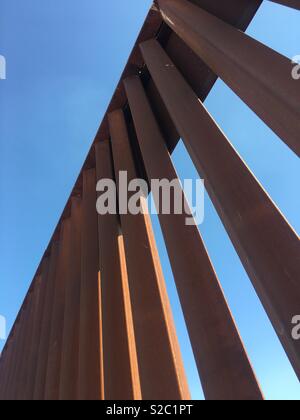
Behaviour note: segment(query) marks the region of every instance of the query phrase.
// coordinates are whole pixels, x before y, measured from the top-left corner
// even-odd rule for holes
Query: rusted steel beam
[[[129,213],[121,215],[121,223],[124,239],[130,291],[131,297],[139,367],[142,395],[142,399],[170,399],[177,400],[190,398],[170,307],[150,219],[148,214],[133,215]],[[117,181],[121,171],[127,171],[128,182],[137,178],[124,115],[122,111],[118,110],[109,115],[109,122],[113,153],[113,157]],[[141,198],[142,206],[146,211],[146,204],[145,199]]]
[[[73,197],[71,201],[72,202],[71,215],[71,226],[70,253],[68,262],[70,275],[67,279],[65,293],[65,304],[63,334],[61,367],[60,372],[60,387],[59,396],[60,400],[76,400],[78,395],[78,372],[79,350],[79,334],[80,312],[81,269],[81,236],[82,214],[82,202],[80,197]]]
[[[159,197],[156,203],[160,221],[184,314],[191,342],[206,398],[213,400],[226,400],[263,399],[262,394],[254,374],[217,277],[199,232],[197,225],[187,226],[186,219],[192,213],[184,197],[183,213],[176,215],[174,199],[178,195],[172,189],[170,208],[170,214],[162,214],[160,206]],[[167,180],[174,185],[183,197],[184,195],[164,139],[157,124],[141,82],[138,77],[125,79],[125,86],[133,118],[138,139],[149,179]]]
[[[37,279],[35,284],[33,297],[31,318],[30,319],[30,334],[28,337],[29,342],[27,358],[26,359],[26,373],[23,400],[32,400],[33,398],[32,392],[34,384],[35,379],[36,365],[36,348],[38,344],[38,332],[39,318],[38,313],[41,301],[41,292],[42,278],[40,274]]]
[[[69,263],[71,246],[71,222],[69,218],[62,221],[62,226],[61,243],[58,260],[58,264],[55,281],[55,286],[53,302],[53,306],[51,324],[51,329],[48,354],[47,369],[45,388],[45,400],[59,400],[60,371],[61,367],[62,346],[65,306],[65,287],[70,278],[70,267]]]
[[[229,142],[162,48],[154,39],[142,45],[142,51],[148,67],[173,120],[184,141],[198,171],[205,180],[208,192],[247,271],[299,378],[300,378],[300,341],[293,340],[291,334],[291,319],[299,312],[300,292],[300,243],[299,238],[239,156]]]
[[[157,0],[164,20],[206,63],[272,130],[300,157],[300,109],[299,105],[300,99],[300,84],[292,78],[292,65],[290,60],[231,26],[197,6],[186,0]]]
[[[105,400],[141,400],[141,393],[136,348],[128,281],[125,255],[123,243],[123,236],[120,228],[118,215],[114,214],[98,215],[99,247],[99,256],[101,276],[102,296],[104,373],[105,395]],[[110,146],[109,141],[104,141],[95,145],[97,176],[97,180],[105,179],[114,180]]]
[[[9,352],[8,347],[7,345],[2,351],[0,358],[0,401],[6,400],[5,399],[6,382],[7,374],[7,360],[9,356]]]
[[[22,347],[21,349],[22,344],[23,330],[22,325],[24,325],[23,321],[24,317],[24,310],[26,303],[26,298],[23,306],[19,313],[18,320],[15,322],[12,333],[9,339],[7,346],[10,346],[11,337],[13,337],[13,341],[14,345],[13,352],[11,358],[11,369],[9,373],[9,377],[6,386],[6,390],[5,399],[12,400],[16,399],[17,380],[17,376],[19,367],[19,362],[20,352],[22,352]]]
[[[45,305],[46,294],[49,269],[49,258],[45,257],[42,263],[40,283],[36,298],[37,298],[36,312],[34,316],[32,327],[32,340],[30,352],[28,360],[28,375],[26,389],[27,387],[27,400],[34,400],[34,395],[35,381],[36,377],[38,360],[39,352],[39,348],[42,329],[43,313]]]
[[[25,400],[26,390],[27,366],[27,360],[30,346],[31,332],[32,331],[31,326],[32,316],[34,308],[34,299],[35,287],[32,287],[27,296],[27,301],[26,306],[24,312],[24,318],[21,326],[22,332],[22,341],[20,344],[18,355],[18,367],[16,375],[15,383],[14,400]]]
[[[51,246],[51,252],[49,258],[49,271],[47,279],[46,290],[45,303],[42,315],[41,332],[37,361],[34,393],[33,400],[43,400],[45,397],[45,388],[47,371],[49,348],[50,344],[51,324],[53,312],[53,307],[55,288],[55,284],[57,269],[59,251],[60,245],[59,241],[54,241]]]
[[[7,345],[2,352],[0,362],[0,401],[8,400],[9,396],[9,391],[8,393],[9,386],[9,382],[12,374],[12,370],[14,362],[14,356],[16,340],[16,331],[11,337],[10,341]]]
[[[269,0],[271,1],[285,6],[290,7],[295,9],[300,10],[300,1],[298,0]]]
[[[104,392],[103,385],[103,364],[102,341],[101,300],[101,284],[100,286],[101,275],[99,268],[98,231],[98,224],[96,208],[96,176],[95,169],[91,169],[83,172],[82,224],[82,228],[81,289],[80,314],[79,365],[79,381],[78,398],[81,400],[98,400],[103,399]]]

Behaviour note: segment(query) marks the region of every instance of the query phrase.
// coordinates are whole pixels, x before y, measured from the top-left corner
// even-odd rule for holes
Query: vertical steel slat
[[[104,398],[103,369],[102,332],[101,307],[101,274],[99,270],[98,229],[98,224],[96,208],[96,176],[95,169],[90,169],[83,172],[82,225],[82,263],[80,315],[79,378],[79,383],[78,396],[80,400],[100,400]]]
[[[290,60],[214,16],[197,6],[186,0],[158,0],[161,12],[165,21],[212,70],[293,150],[300,157],[300,109],[299,105],[300,99],[300,84],[292,78],[292,65]]]
[[[65,286],[70,277],[70,267],[69,262],[71,246],[71,222],[69,218],[62,221],[62,227],[61,243],[58,260],[58,265],[55,280],[52,316],[51,323],[51,329],[49,345],[46,380],[45,387],[45,400],[59,400],[60,371],[61,367],[62,345],[64,320],[65,302]]]
[[[60,391],[59,396],[61,400],[76,400],[78,395],[78,374],[79,352],[79,335],[80,313],[81,268],[81,237],[82,215],[82,202],[80,197],[72,197],[71,202],[71,225],[70,254],[68,263],[69,267],[70,275],[66,282],[64,324],[63,331],[62,353],[62,357],[60,375]]]
[[[172,399],[177,400],[189,398],[189,393],[168,297],[149,215],[145,214],[133,215],[129,213],[120,215],[124,240],[129,282],[132,303],[133,317],[136,339],[142,395],[142,399]],[[112,143],[113,157],[118,187],[120,192],[120,186],[118,179],[121,171],[126,171],[129,182],[137,178],[124,115],[120,109],[108,115]],[[146,211],[145,199],[141,198],[141,203]]]
[[[170,214],[163,214],[158,201],[156,205],[170,260],[196,360],[206,398],[213,400],[226,400],[263,399],[262,394],[254,374],[217,277],[196,224],[187,226],[186,219],[191,212],[186,200],[165,142],[154,116],[139,77],[125,79],[125,87],[138,139],[149,180],[166,180],[173,184],[179,192],[179,198],[173,189],[170,198]],[[175,212],[175,198],[184,202],[183,211],[180,215]],[[155,195],[154,200],[161,199]]]
[[[34,394],[34,400],[44,400],[45,396],[45,391],[47,370],[49,350],[50,342],[51,326],[53,311],[53,306],[55,289],[55,285],[60,245],[60,241],[54,241],[51,246],[49,269],[49,273],[47,279],[45,302],[45,305],[43,310],[41,328],[41,334],[38,352],[35,383]]]
[[[300,243],[299,238],[259,183],[236,152],[210,115],[178,71],[163,49],[154,39],[142,44],[142,50],[146,63],[173,120],[200,174],[205,180],[207,190],[248,273],[299,378],[300,378],[300,342],[292,339],[292,318],[299,312],[300,292]]]

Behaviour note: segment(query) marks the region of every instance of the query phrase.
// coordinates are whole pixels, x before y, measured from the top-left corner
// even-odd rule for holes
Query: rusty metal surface
[[[41,334],[36,368],[35,383],[33,398],[35,400],[43,400],[45,395],[45,386],[46,380],[48,359],[52,317],[53,311],[53,306],[55,287],[55,283],[59,251],[60,243],[56,240],[52,245],[51,249],[48,278],[47,279],[46,295],[45,300],[45,305],[43,310],[41,328]]]
[[[32,317],[34,294],[34,287],[28,296],[27,304],[24,313],[24,317],[22,327],[22,340],[18,349],[18,358],[17,362],[18,364],[18,368],[16,374],[16,378],[12,395],[12,398],[16,400],[24,400],[25,394],[26,379],[27,357],[30,344],[31,332],[31,324],[30,322]],[[34,283],[35,286],[35,280]]]
[[[78,399],[83,400],[100,400],[104,398],[103,379],[103,360],[102,337],[101,296],[101,275],[99,267],[98,232],[98,222],[96,208],[96,173],[95,169],[91,169],[84,172],[83,177],[82,220],[81,255],[81,274],[80,317],[79,360]]]
[[[133,318],[135,333],[142,395],[143,399],[174,400],[189,399],[190,396],[186,379],[170,306],[151,223],[149,214],[141,214],[133,215],[128,213],[120,215],[125,247],[130,293],[132,302]],[[109,115],[109,122],[115,171],[117,178],[117,184],[119,189],[118,174],[122,171],[127,171],[129,182],[137,177],[124,115],[122,111],[118,110]],[[141,198],[141,201],[146,208],[145,198]]]
[[[59,400],[76,400],[78,393],[78,368],[79,344],[80,301],[81,279],[81,237],[82,215],[82,203],[80,198],[72,197],[71,222],[71,231],[69,261],[68,261],[70,276],[66,280],[64,318],[61,363],[60,375]]]
[[[38,316],[38,312],[40,304],[41,294],[41,287],[42,277],[40,276],[36,279],[35,286],[33,296],[32,304],[31,305],[32,307],[29,324],[30,326],[30,332],[27,337],[28,343],[28,347],[23,349],[26,360],[25,379],[23,389],[23,393],[22,400],[32,400],[33,397],[32,392],[33,385],[35,377],[35,350],[37,343],[37,339],[36,335],[37,333],[39,320]]]
[[[300,98],[300,85],[291,77],[292,65],[290,60],[205,11],[185,0],[157,0],[164,18],[172,28],[209,66],[276,134],[300,157],[300,110],[299,106]]]
[[[128,277],[123,242],[123,236],[120,228],[118,215],[108,214],[98,216],[99,242],[99,256],[101,276],[102,298],[103,342],[105,400],[141,400],[141,394],[136,349],[132,313],[131,301],[129,293]],[[109,179],[113,181],[114,177],[109,140],[97,144],[95,148],[97,168],[97,179]]]
[[[298,0],[269,0],[282,5],[283,5],[300,10],[300,1]]]
[[[163,21],[157,7],[153,6],[148,15],[107,111],[94,140],[94,145],[109,137],[109,129],[107,115],[113,111],[121,109],[127,110],[127,100],[122,80],[130,76],[139,75],[143,81],[148,97],[162,132],[167,142],[170,152],[174,149],[179,138],[179,131],[170,117],[166,107],[149,73],[139,48],[140,43],[153,38],[157,38],[159,42],[166,50],[188,83],[200,99],[204,100],[215,82],[217,77],[206,65]],[[52,363],[48,359],[49,332],[53,315],[52,308],[54,295],[53,282],[56,278],[57,258],[53,258],[53,246],[58,251],[62,225],[71,215],[73,197],[82,197],[85,183],[86,171],[95,171],[96,162],[95,158],[94,147],[92,147],[85,162],[60,219],[35,275],[35,279],[41,275],[44,259],[50,257],[49,281],[46,293],[46,304],[43,312],[41,337],[38,345],[39,355],[36,365],[36,378],[30,378],[30,382],[35,381],[34,399],[43,399],[45,384],[47,363]],[[10,392],[17,392],[19,397],[24,397],[24,392],[19,386],[13,390],[12,383],[15,385],[21,379],[21,383],[29,380],[25,375],[23,360],[19,353],[19,347],[24,341],[24,314],[28,318],[28,300],[34,291],[35,282],[33,282],[23,303],[10,334],[1,357],[0,370],[4,369],[2,360],[6,355],[6,360],[15,357],[14,372],[10,376],[8,382]],[[225,2],[217,0],[190,0],[196,4],[239,29],[245,30],[261,4],[261,0],[229,0]],[[99,349],[100,353],[91,355],[90,360],[84,367],[90,375],[82,373],[82,387],[80,391],[81,398],[104,398],[103,381],[103,361],[101,337],[101,325],[94,326],[99,332],[96,339],[100,342]],[[89,248],[90,244],[86,241],[83,246],[85,256],[83,260],[90,263],[94,271],[96,264],[95,249]],[[84,295],[86,310],[89,303],[94,301],[91,292],[85,289]],[[56,397],[58,387],[57,376],[52,382],[52,399]],[[98,306],[93,304],[94,315],[98,312],[100,325],[101,323],[100,298],[98,294]],[[18,342],[18,349],[13,354],[6,351],[13,342]],[[93,237],[92,226],[97,226],[90,220],[86,227],[88,233]],[[128,127],[131,137],[135,137],[132,121],[128,120]],[[188,397],[187,386],[183,385],[180,396]],[[283,0],[279,3],[289,3],[293,7],[297,8],[297,3],[292,0]],[[89,349],[83,344],[83,355],[88,361]],[[127,269],[123,250],[122,270]],[[179,379],[184,384],[183,372],[177,372]],[[96,281],[100,290],[100,275],[99,270]],[[55,351],[55,360],[60,362],[60,354]],[[139,168],[139,175],[144,177],[144,168]],[[96,369],[96,374],[94,368],[95,360],[100,365]],[[90,275],[83,270],[84,278]],[[123,248],[122,240],[118,247]],[[22,332],[16,329],[22,326]],[[80,342],[84,343],[84,334]]]
[[[58,263],[55,280],[51,328],[48,357],[45,393],[45,400],[59,400],[60,371],[61,367],[62,346],[65,308],[65,300],[66,284],[70,278],[70,269],[69,262],[71,246],[71,223],[70,218],[64,220],[62,228],[61,246],[59,252]]]
[[[38,294],[37,298],[38,300],[36,309],[36,313],[34,315],[34,321],[32,325],[33,332],[30,353],[28,357],[29,372],[26,386],[27,390],[27,400],[33,400],[34,395],[35,383],[39,353],[39,348],[42,329],[42,318],[43,312],[45,305],[49,267],[49,259],[45,258],[43,262],[43,266],[41,272],[40,282]]]
[[[156,7],[152,6],[146,18],[143,26],[113,96],[107,111],[94,140],[94,143],[108,138],[108,134],[107,113],[119,108],[125,108],[127,101],[122,82],[125,77],[138,74],[145,71],[142,57],[139,50],[139,44],[144,41],[156,37],[165,45],[171,56],[175,60],[177,58],[177,64],[190,83],[199,86],[199,96],[203,99],[208,94],[216,79],[216,76],[209,72],[207,68],[203,68],[203,63],[199,64],[198,72],[194,63],[198,60],[194,55],[191,59],[191,50],[187,53],[181,50],[181,48],[186,48],[179,39],[179,46],[173,38],[179,38],[164,24],[160,14]],[[199,2],[199,6],[208,7],[210,12],[234,25],[240,29],[244,30],[251,21],[262,1],[260,0],[245,0],[241,1],[233,0],[228,0],[225,5],[219,0],[210,0]],[[164,106],[157,92],[154,92],[152,101],[156,101],[158,110],[157,118],[160,122],[162,129],[165,129],[164,135],[169,141],[171,151],[179,139],[176,129],[166,114]],[[59,239],[61,223],[64,219],[70,216],[71,202],[69,199],[60,218],[36,273],[36,276],[40,271],[43,258],[50,255],[52,243]],[[89,152],[79,176],[69,197],[82,195],[82,170],[88,168],[95,167],[94,153]],[[25,299],[16,318],[18,322]],[[186,60],[187,54],[193,62],[190,63]],[[7,343],[8,343],[13,332],[13,327],[8,338]],[[196,74],[196,77],[189,77],[189,73]]]
[[[247,271],[299,378],[300,378],[300,341],[293,340],[290,331],[292,318],[299,308],[300,288],[296,280],[300,278],[300,242],[297,235],[233,148],[230,143],[178,71],[174,64],[156,40],[145,42],[141,47],[144,57],[166,105],[182,137],[199,173],[206,181],[206,188]]]
[[[159,217],[183,311],[206,399],[211,400],[262,400],[262,394],[245,351],[216,274],[206,250],[197,226],[186,224],[186,217],[192,211],[187,211],[188,205],[185,199],[184,206],[186,213],[176,214],[172,204],[170,214],[162,214],[160,210]],[[183,192],[164,140],[152,112],[139,77],[125,79],[125,86],[138,137],[149,179],[165,179],[173,183],[177,179],[177,187],[183,196]],[[173,189],[171,193],[171,203],[174,203],[175,196]]]

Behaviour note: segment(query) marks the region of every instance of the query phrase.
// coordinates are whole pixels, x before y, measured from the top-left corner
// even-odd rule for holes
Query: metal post
[[[133,322],[126,264],[123,245],[123,236],[120,230],[119,219],[117,214],[98,215],[99,243],[99,257],[102,282],[102,288],[103,338],[104,371],[105,399],[110,400],[141,400],[141,394]],[[97,180],[109,179],[113,182],[114,178],[109,141],[102,141],[95,146],[96,154]]]
[[[285,6],[290,7],[295,9],[300,10],[300,4],[299,0],[269,0],[271,1]]]
[[[71,237],[70,244],[71,248],[68,262],[70,275],[66,282],[65,301],[64,326],[63,330],[62,357],[60,375],[60,392],[59,394],[60,400],[76,400],[78,396],[78,373],[79,351],[79,334],[80,312],[81,269],[81,236],[82,214],[82,205],[81,198],[72,197],[71,214]]]
[[[293,317],[299,312],[300,288],[298,280],[300,276],[300,243],[299,238],[236,152],[182,76],[157,41],[151,40],[142,45],[143,56],[165,104],[200,174],[205,179],[207,190],[248,273],[300,380],[300,341],[293,340],[291,333]]]
[[[125,80],[125,86],[133,118],[138,139],[147,173],[149,179],[168,180],[174,187],[170,195],[170,214],[162,214],[159,197],[155,196],[157,209],[182,307],[206,398],[213,400],[262,399],[262,394],[254,374],[217,277],[196,224],[187,226],[186,219],[192,213],[187,203],[166,145],[152,111],[139,77],[134,77]],[[175,212],[175,199],[184,201],[183,211],[180,215]]]
[[[61,367],[62,344],[63,334],[64,319],[65,303],[65,286],[70,277],[70,269],[69,262],[71,246],[71,222],[69,218],[62,221],[62,233],[61,244],[59,254],[58,264],[55,281],[55,287],[53,303],[53,307],[51,325],[51,330],[49,346],[45,392],[45,400],[59,400],[60,371]]]
[[[292,79],[292,64],[290,60],[252,38],[197,6],[186,0],[157,0],[164,20],[213,71],[272,129],[300,157],[300,109],[299,105],[300,99],[300,83]]]
[[[121,214],[121,223],[124,239],[130,291],[131,296],[139,366],[142,395],[143,399],[171,399],[177,400],[189,398],[189,393],[170,307],[150,219],[148,214]],[[124,115],[121,109],[109,114],[109,123],[112,145],[115,170],[119,190],[118,178],[121,171],[126,171],[128,178],[128,182],[137,178],[136,170],[132,156]],[[141,202],[146,213],[146,206],[145,199],[141,197]]]
[[[95,169],[90,169],[83,172],[82,225],[82,244],[81,291],[80,314],[79,365],[79,392],[78,396],[80,400],[99,400],[104,398],[103,369],[102,338],[101,301],[101,284],[100,286],[101,275],[99,268],[98,231],[98,225],[96,207],[96,176]]]
[[[38,353],[35,382],[34,396],[34,400],[44,400],[45,396],[45,390],[47,370],[49,349],[50,344],[51,324],[53,312],[53,307],[55,288],[55,284],[57,268],[60,243],[59,241],[54,241],[51,246],[51,250],[49,266],[49,272],[47,280],[46,290],[45,305],[43,310],[41,328],[41,334]]]

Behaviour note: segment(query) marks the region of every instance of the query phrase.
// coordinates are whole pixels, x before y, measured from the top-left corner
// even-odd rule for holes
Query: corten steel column
[[[66,284],[64,322],[61,366],[60,375],[60,391],[59,395],[61,400],[76,400],[78,389],[78,372],[79,350],[79,333],[80,311],[81,270],[81,235],[82,213],[82,205],[81,198],[77,197],[72,197],[71,202],[71,244],[70,257],[68,262],[69,266],[70,274]]]
[[[186,0],[158,0],[162,15],[165,21],[224,82],[272,129],[296,154],[300,157],[300,109],[299,105],[300,99],[300,84],[292,78],[292,65],[290,60],[219,19],[208,13],[199,7]]]
[[[51,325],[53,310],[53,304],[55,288],[55,283],[59,251],[60,245],[59,241],[54,241],[51,246],[51,250],[49,266],[49,270],[46,287],[46,292],[45,303],[42,316],[41,334],[38,353],[36,373],[34,395],[34,400],[43,400],[45,396],[45,389],[47,370],[49,347],[50,343]]]
[[[26,391],[27,367],[27,362],[30,345],[31,335],[32,330],[31,328],[32,314],[34,310],[34,302],[35,286],[29,291],[27,306],[25,310],[24,325],[22,325],[23,331],[23,344],[20,350],[20,362],[17,374],[16,387],[16,400],[25,400]]]
[[[5,354],[3,354],[5,365],[3,371],[3,393],[1,390],[1,397],[0,399],[5,400],[10,400],[13,393],[13,381],[14,369],[16,357],[16,348],[18,337],[18,332],[14,326],[14,331],[12,336],[6,346],[5,350]]]
[[[17,396],[16,394],[17,390],[17,375],[19,374],[20,366],[20,357],[22,356],[24,341],[24,323],[26,311],[27,301],[28,303],[28,297],[27,297],[21,309],[17,320],[14,327],[15,343],[15,347],[13,357],[13,361],[12,370],[10,374],[8,383],[7,388],[6,399],[11,400],[15,400]]]
[[[69,218],[62,221],[62,232],[61,245],[58,260],[58,265],[56,274],[52,316],[48,358],[45,391],[45,400],[59,400],[60,371],[61,367],[62,345],[64,320],[65,302],[65,286],[70,277],[70,267],[69,262],[71,246],[71,222]]]
[[[205,180],[208,192],[247,271],[282,343],[300,379],[300,341],[292,340],[291,327],[292,318],[299,312],[300,292],[300,243],[299,238],[236,152],[167,55],[156,41],[152,40],[143,44],[142,49],[145,60],[165,104],[200,174]]]
[[[11,373],[12,352],[11,343],[11,339],[15,337],[11,337],[10,341],[6,343],[5,347],[2,351],[0,361],[0,401],[6,400],[8,381],[9,381],[9,377]]]
[[[103,399],[103,368],[101,310],[101,297],[99,263],[98,236],[98,224],[96,208],[96,176],[95,169],[90,169],[83,172],[82,225],[81,292],[80,315],[79,364],[79,392],[78,396],[80,400],[98,400]]]
[[[11,353],[9,361],[9,368],[5,386],[6,388],[4,396],[6,400],[12,400],[15,398],[15,394],[16,382],[15,383],[16,372],[17,358],[19,347],[20,338],[21,332],[19,327],[20,325],[20,315],[19,318],[16,322],[14,326],[13,339],[13,347],[11,347]],[[21,311],[20,313],[22,313],[22,309]],[[10,345],[10,343],[7,344]]]
[[[103,344],[105,400],[141,400],[141,393],[132,314],[124,247],[123,242],[123,236],[120,228],[118,215],[110,214],[98,215],[99,237],[99,253],[102,293]],[[95,145],[97,168],[97,181],[104,179],[114,180],[110,147],[109,141],[103,141]]]
[[[32,311],[29,324],[30,324],[30,330],[28,351],[26,363],[26,374],[24,391],[23,398],[25,400],[32,400],[33,398],[32,391],[35,378],[36,368],[36,353],[35,349],[37,345],[38,337],[37,339],[38,330],[38,326],[39,322],[38,313],[40,305],[41,294],[41,290],[42,278],[39,274],[35,282],[32,306]]]
[[[14,332],[10,339],[6,344],[5,348],[2,352],[0,362],[0,401],[7,400],[9,395],[8,391],[9,381],[11,377],[14,360],[14,353],[16,337],[15,338],[16,333]]]
[[[189,333],[190,338],[206,398],[213,400],[227,400],[262,399],[262,394],[242,343],[215,272],[208,255],[198,229],[196,225],[186,226],[186,216],[192,212],[174,214],[174,200],[176,196],[173,189],[170,204],[171,214],[161,214],[159,200],[156,204],[162,229]],[[176,188],[180,192],[179,197],[184,195],[169,153],[163,137],[154,116],[139,77],[134,77],[125,80],[126,91],[147,173],[149,179],[167,180],[176,184]],[[184,197],[184,208],[188,209],[187,202]]]
[[[9,351],[7,343],[6,346],[2,351],[0,359],[0,401],[2,401],[5,399],[5,395],[7,378],[7,366],[9,366],[8,361],[9,355]]]
[[[298,0],[270,0],[273,2],[287,6],[293,8],[300,10],[300,1]]]
[[[33,400],[34,396],[35,381],[36,377],[37,369],[37,365],[39,353],[39,347],[41,335],[42,325],[43,312],[45,305],[46,294],[49,269],[49,258],[45,258],[42,263],[41,272],[41,278],[40,282],[39,291],[38,304],[36,308],[36,312],[34,318],[34,322],[32,325],[33,334],[32,337],[32,342],[30,354],[28,360],[28,369],[29,371],[27,383],[27,399]]]
[[[169,399],[174,400],[189,399],[189,393],[182,361],[170,307],[150,219],[148,214],[133,215],[129,214],[121,214],[121,223],[124,239],[132,306],[140,375],[142,398],[151,400],[156,399],[160,400]],[[119,110],[109,114],[109,122],[115,170],[117,180],[121,171],[127,171],[129,182],[137,177],[136,171],[130,147],[126,124],[123,112]],[[146,208],[146,201],[142,198],[144,208]]]
[[[12,400],[14,397],[14,393],[15,387],[16,385],[14,380],[16,373],[16,365],[18,350],[20,332],[20,328],[19,327],[20,321],[18,320],[14,326],[13,339],[12,343],[11,344],[11,352],[8,360],[9,364],[8,369],[5,386],[6,390],[4,396],[6,400]]]
[[[1,400],[10,400],[13,393],[12,391],[13,387],[13,381],[12,383],[13,378],[15,362],[16,352],[16,348],[18,336],[17,330],[14,328],[13,334],[9,341],[6,345],[6,352],[3,356],[5,359],[5,364],[3,374],[4,374],[3,381],[4,381],[3,386],[3,392],[1,392]]]

